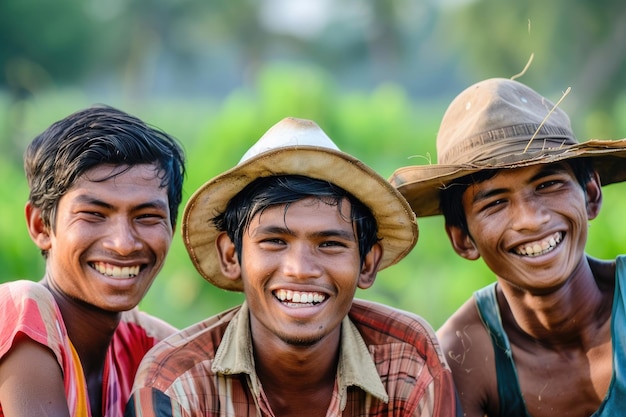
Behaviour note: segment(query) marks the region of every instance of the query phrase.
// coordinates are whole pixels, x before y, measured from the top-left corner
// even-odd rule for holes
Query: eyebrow
[[[101,207],[109,210],[114,209],[115,206],[102,200],[86,195],[79,195],[76,199],[79,203],[93,205]],[[150,208],[155,208],[161,210],[165,210],[169,207],[165,202],[159,199],[156,199],[142,203],[133,207],[133,210],[140,210]]]
[[[487,191],[481,191],[477,192],[473,195],[472,202],[473,204],[476,203],[480,202],[482,200],[490,198],[490,197],[504,193],[507,190],[504,188],[499,188],[495,189],[491,189]]]
[[[348,231],[339,229],[329,229],[327,230],[323,230],[307,234],[308,237],[321,238],[335,237],[347,240],[356,240],[356,236],[354,234],[352,230]],[[256,234],[287,234],[292,236],[296,235],[292,230],[287,227],[283,226],[269,226],[265,227],[261,227],[256,229]]]

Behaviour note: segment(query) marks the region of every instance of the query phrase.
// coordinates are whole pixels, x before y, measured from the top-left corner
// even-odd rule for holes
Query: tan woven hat
[[[624,181],[626,177],[626,140],[591,140],[579,144],[572,131],[569,119],[565,112],[524,84],[509,79],[493,78],[474,84],[462,92],[452,101],[443,117],[437,137],[437,164],[403,167],[396,170],[389,180],[406,198],[418,217],[441,214],[440,201],[440,191],[456,179],[472,173],[487,169],[517,168],[537,164],[546,164],[577,157],[593,157],[595,167],[599,174],[603,185]]]
[[[384,252],[379,270],[397,262],[410,252],[417,242],[418,232],[415,216],[401,194],[376,172],[357,159],[341,151],[316,123],[308,120],[287,117],[272,127],[247,151],[235,167],[215,177],[203,185],[191,196],[184,210],[182,222],[183,240],[194,266],[205,279],[220,288],[236,291],[243,291],[241,279],[234,281],[222,275],[215,244],[218,231],[210,219],[224,211],[229,201],[247,185],[257,178],[278,175],[302,175],[327,181],[340,187],[352,194],[370,209],[377,221],[379,235]]]

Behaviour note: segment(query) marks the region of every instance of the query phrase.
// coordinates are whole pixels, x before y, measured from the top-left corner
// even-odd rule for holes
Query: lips
[[[563,238],[563,232],[555,232],[554,234],[542,240],[526,243],[523,244],[514,249],[515,253],[521,256],[528,256],[533,257],[542,255],[550,252],[556,248]]]
[[[94,269],[100,273],[109,277],[116,278],[131,278],[136,276],[139,274],[141,266],[140,265],[128,266],[118,266],[110,264],[103,262],[94,262],[92,265]]]

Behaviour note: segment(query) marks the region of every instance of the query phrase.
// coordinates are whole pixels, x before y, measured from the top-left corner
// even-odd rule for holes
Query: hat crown
[[[238,163],[244,162],[265,152],[281,148],[285,148],[297,146],[313,146],[331,149],[339,151],[338,147],[316,123],[310,120],[288,117],[271,127],[242,157]]]
[[[465,164],[480,165],[491,164],[496,160],[511,158],[519,160],[536,156],[536,152],[577,142],[572,131],[569,118],[565,112],[530,88],[516,81],[502,78],[494,78],[477,83],[466,89],[453,100],[443,117],[437,137],[438,164]]]
[[[549,164],[576,158],[591,158],[603,185],[626,180],[626,140],[589,140],[579,144],[572,133],[569,117],[549,101],[528,87],[513,80],[494,78],[474,84],[459,94],[449,106],[443,118],[437,138],[438,164],[416,165],[397,168],[389,180],[407,199],[417,217],[422,217],[441,214],[441,191],[453,184],[457,179],[485,170],[515,169],[540,164]]]

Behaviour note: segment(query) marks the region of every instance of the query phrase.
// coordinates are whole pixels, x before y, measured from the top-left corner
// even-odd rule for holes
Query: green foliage
[[[533,54],[532,63],[520,80],[556,102],[568,87],[572,87],[572,94],[564,101],[563,106],[570,115],[586,115],[600,111],[605,117],[601,123],[594,123],[592,135],[613,138],[624,133],[618,127],[623,114],[616,111],[616,103],[622,99],[626,78],[624,67],[626,63],[626,48],[622,47],[626,31],[626,3],[614,0],[591,1],[583,0],[524,1],[508,0],[480,0],[473,1],[446,14],[439,22],[439,28],[444,38],[443,47],[458,52],[461,60],[467,64],[462,67],[464,75],[474,82],[490,76],[509,78],[521,73]],[[582,139],[585,125],[581,119],[574,117],[572,121],[575,130]]]
[[[317,68],[294,66],[264,68],[254,88],[236,90],[220,103],[201,101],[110,103],[139,116],[180,138],[188,154],[188,177],[185,185],[184,201],[204,182],[235,165],[246,150],[272,125],[287,116],[310,118],[316,121],[343,150],[350,152],[386,177],[400,166],[436,162],[434,143],[439,121],[446,103],[417,103],[409,98],[400,87],[392,84],[383,85],[368,93],[343,93]],[[420,314],[437,327],[476,290],[494,279],[481,260],[474,262],[463,260],[453,252],[445,235],[442,217],[419,219],[420,237],[415,249],[400,263],[380,272],[373,288],[356,293],[360,297],[385,303]],[[163,270],[142,304],[142,308],[182,327],[241,302],[242,295],[216,289],[203,280],[192,266],[182,243],[179,227]],[[23,206],[27,196],[27,188],[19,162],[0,159],[0,209],[0,266],[3,270],[2,281],[20,278],[39,279],[43,272],[43,261],[27,235],[23,215]],[[626,227],[621,220],[623,185],[617,184],[605,188],[605,207],[589,229],[589,254],[610,259],[624,251],[623,237]],[[53,121],[83,106],[85,99],[75,95],[45,97],[24,107],[24,119],[28,124],[20,128],[20,134],[33,136]]]

